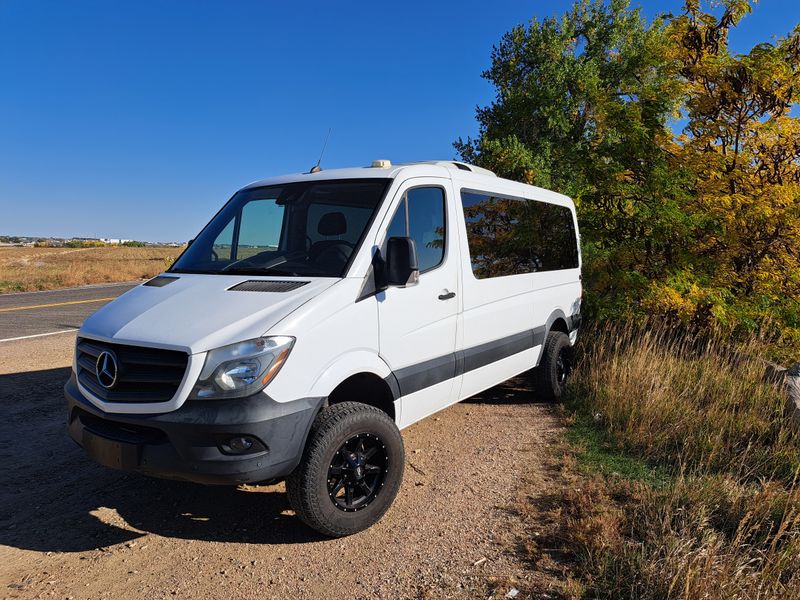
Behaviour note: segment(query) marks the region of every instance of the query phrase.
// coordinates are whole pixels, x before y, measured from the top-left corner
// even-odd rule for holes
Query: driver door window
[[[393,237],[410,237],[415,243],[420,273],[434,269],[443,262],[445,250],[445,202],[444,189],[437,187],[417,187],[409,190],[400,204],[388,228],[386,239]]]

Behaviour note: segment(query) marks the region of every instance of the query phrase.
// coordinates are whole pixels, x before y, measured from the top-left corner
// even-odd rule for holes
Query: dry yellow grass
[[[681,599],[688,600],[735,600],[800,598],[800,437],[785,414],[785,395],[778,384],[764,380],[764,364],[752,357],[760,346],[759,339],[733,351],[725,339],[690,340],[669,330],[608,325],[585,333],[581,346],[581,357],[567,404],[581,450],[577,458],[585,465],[602,465],[604,476],[566,481],[548,545],[564,549],[573,557],[583,586],[582,597],[639,600]]]
[[[159,247],[120,247],[111,246],[96,248],[54,248],[0,247],[0,293],[55,289],[90,284],[118,282],[149,278],[165,270],[180,253],[183,248]]]

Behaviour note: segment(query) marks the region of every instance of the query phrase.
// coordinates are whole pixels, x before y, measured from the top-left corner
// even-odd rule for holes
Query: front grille
[[[184,376],[188,362],[188,355],[183,352],[110,343],[78,338],[76,358],[78,381],[94,395],[108,402],[134,403],[163,402],[170,401],[175,394]],[[98,357],[105,351],[111,352],[115,356],[118,368],[116,381],[110,389],[101,385],[97,378],[96,367]]]

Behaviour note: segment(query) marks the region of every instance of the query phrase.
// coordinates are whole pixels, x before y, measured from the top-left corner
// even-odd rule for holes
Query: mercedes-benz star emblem
[[[116,384],[118,373],[118,367],[116,358],[113,353],[104,350],[98,357],[96,363],[96,374],[98,382],[107,389],[111,389]]]

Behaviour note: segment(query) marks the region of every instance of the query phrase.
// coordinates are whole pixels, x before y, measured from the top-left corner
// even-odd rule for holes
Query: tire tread
[[[286,479],[286,490],[290,504],[302,521],[314,529],[331,537],[339,537],[356,532],[348,528],[337,526],[324,516],[320,502],[329,500],[313,493],[314,486],[320,477],[327,478],[327,472],[321,474],[320,469],[327,469],[323,456],[327,451],[328,439],[351,425],[351,420],[356,416],[371,415],[387,422],[396,428],[394,422],[385,412],[374,406],[356,402],[342,402],[323,408],[312,425],[301,463]],[[389,509],[387,505],[384,510],[375,516],[374,523]],[[400,478],[404,466],[400,464]]]
[[[539,365],[534,371],[534,386],[537,393],[541,400],[545,402],[551,403],[559,401],[563,391],[557,380],[555,362],[562,346],[569,345],[569,337],[561,331],[554,330],[548,333],[542,350],[542,357]]]

